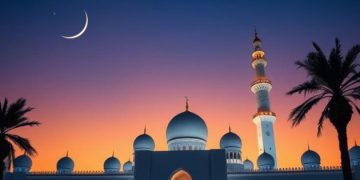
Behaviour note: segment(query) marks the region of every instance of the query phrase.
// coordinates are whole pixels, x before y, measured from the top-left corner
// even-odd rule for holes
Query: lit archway
[[[183,170],[179,170],[177,171],[171,176],[170,180],[192,180],[192,178],[189,173]]]

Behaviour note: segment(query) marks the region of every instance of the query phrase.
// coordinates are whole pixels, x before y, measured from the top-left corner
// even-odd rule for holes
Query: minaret
[[[265,151],[271,155],[272,155],[275,161],[275,168],[277,167],[276,152],[274,133],[273,125],[276,119],[275,113],[271,111],[270,106],[269,93],[272,88],[271,81],[266,77],[265,68],[267,64],[267,61],[264,56],[265,52],[260,48],[261,42],[255,28],[255,37],[253,42],[254,50],[252,54],[252,66],[256,72],[256,76],[255,80],[251,83],[251,90],[256,96],[258,106],[257,112],[253,117],[253,122],[256,124],[257,128],[258,145],[259,155]]]

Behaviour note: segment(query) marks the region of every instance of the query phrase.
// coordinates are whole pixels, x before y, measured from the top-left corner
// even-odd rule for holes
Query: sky
[[[36,108],[27,116],[42,123],[40,127],[17,129],[14,133],[29,138],[39,153],[33,157],[33,171],[55,170],[57,160],[69,152],[69,156],[75,161],[75,170],[102,170],[104,160],[113,154],[123,163],[132,158],[134,138],[141,134],[146,124],[148,134],[154,138],[157,150],[167,150],[165,133],[168,122],[177,114],[185,110],[185,95],[190,98],[190,111],[197,113],[205,120],[209,132],[207,149],[218,149],[220,139],[228,130],[228,126],[242,138],[242,156],[256,162],[258,154],[257,147],[256,128],[251,118],[257,109],[256,100],[250,89],[250,84],[256,77],[251,65],[252,42],[256,25],[268,61],[267,74],[273,85],[270,95],[271,109],[278,115],[274,126],[278,163],[280,167],[301,167],[300,157],[308,145],[320,154],[322,166],[340,166],[340,157],[336,132],[330,123],[326,120],[322,137],[316,137],[317,123],[322,103],[312,110],[301,125],[293,128],[288,120],[290,110],[307,98],[301,95],[287,96],[285,92],[307,79],[305,72],[294,65],[294,61],[304,59],[313,48],[311,43],[315,40],[327,54],[334,45],[336,36],[341,40],[344,54],[352,46],[360,43],[360,1],[310,0],[277,1],[259,0],[224,1],[216,0],[170,0],[135,1],[131,0],[78,1],[62,0],[38,0],[30,1],[6,0],[0,2],[0,100],[7,98],[12,101],[22,97],[27,99],[28,105]],[[360,142],[360,115],[354,115],[348,129],[349,147],[353,146],[355,138]],[[63,39],[61,35],[74,35],[82,29],[85,20],[84,9],[90,18],[88,28],[82,36],[74,40]],[[16,150],[17,155],[23,154],[22,150]]]

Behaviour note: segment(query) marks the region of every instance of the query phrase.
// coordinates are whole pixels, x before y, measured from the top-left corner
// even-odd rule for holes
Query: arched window
[[[178,170],[174,173],[172,175],[170,179],[171,180],[192,180],[192,178],[189,173],[184,170],[180,169],[182,170]]]

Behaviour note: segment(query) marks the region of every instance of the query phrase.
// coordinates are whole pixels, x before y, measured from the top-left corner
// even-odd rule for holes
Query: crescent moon
[[[66,39],[74,39],[80,37],[86,30],[88,26],[88,16],[86,12],[87,11],[84,11],[85,15],[85,24],[83,28],[78,34],[71,36],[60,36]]]

